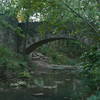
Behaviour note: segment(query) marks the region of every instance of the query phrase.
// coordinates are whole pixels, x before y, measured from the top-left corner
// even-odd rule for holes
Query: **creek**
[[[52,69],[46,72],[38,73],[33,75],[33,79],[31,80],[33,80],[31,84],[32,84],[31,87],[33,88],[27,88],[13,89],[9,89],[4,91],[0,91],[0,100],[84,100],[82,99],[83,94],[82,94],[85,87],[86,86],[83,86],[79,75],[78,72],[78,70],[72,70],[68,69],[70,70],[60,69]]]

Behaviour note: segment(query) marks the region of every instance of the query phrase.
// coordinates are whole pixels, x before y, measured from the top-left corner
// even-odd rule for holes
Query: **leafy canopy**
[[[8,0],[4,1],[5,0],[1,1],[0,0],[1,4],[0,9],[2,13],[4,13],[12,15],[19,18],[24,21],[29,20],[30,16],[36,15],[35,16],[36,18],[40,17],[40,21],[44,21],[47,22],[46,25],[46,27],[50,27],[48,26],[53,25],[57,28],[53,29],[54,33],[56,33],[60,30],[64,30],[64,29],[68,30],[70,28],[73,30],[70,32],[75,34],[79,33],[84,34],[91,33],[94,35],[92,36],[96,35],[96,39],[100,40],[98,37],[100,30],[100,22],[99,24],[100,17],[99,19],[100,15],[99,9],[100,11],[99,1],[97,0]],[[66,24],[69,23],[68,25]],[[89,35],[91,34],[87,34]]]

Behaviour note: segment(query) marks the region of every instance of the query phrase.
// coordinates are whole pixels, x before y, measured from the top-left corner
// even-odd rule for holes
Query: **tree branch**
[[[74,10],[68,5],[67,4],[66,2],[65,5],[70,11],[74,13],[74,15],[78,16],[80,18],[85,21],[88,25],[88,26],[92,27],[90,28],[94,30],[94,32],[98,33],[92,24],[90,24],[90,23],[87,19],[83,17],[78,13]]]

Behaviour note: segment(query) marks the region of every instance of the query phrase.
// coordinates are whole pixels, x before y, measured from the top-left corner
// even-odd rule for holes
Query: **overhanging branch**
[[[90,28],[94,30],[94,32],[98,33],[92,24],[90,24],[90,22],[88,20],[83,17],[78,13],[74,10],[68,5],[67,4],[66,2],[65,5],[70,11],[74,13],[74,15],[78,16],[80,18],[85,21],[88,25],[88,26],[92,27]]]

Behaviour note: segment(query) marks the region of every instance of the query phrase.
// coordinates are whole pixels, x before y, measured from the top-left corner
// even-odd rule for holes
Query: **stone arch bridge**
[[[27,54],[29,54],[33,51],[36,50],[36,49],[44,44],[49,43],[47,42],[52,42],[58,40],[77,40],[75,38],[69,35],[70,36],[66,35],[67,36],[63,35],[59,35],[61,36],[54,36],[40,40],[36,42],[35,42],[27,47],[25,50],[26,55]]]
[[[28,29],[28,32],[30,35],[28,38],[26,42],[26,46],[25,53],[28,54],[29,54],[42,45],[47,43],[50,42],[58,40],[75,40],[82,41],[80,42],[87,44],[85,43],[89,43],[89,41],[85,36],[85,38],[80,36],[79,34],[74,36],[69,34],[69,31],[62,31],[60,34],[56,35],[53,34],[49,32],[47,32],[45,38],[41,38],[39,32],[38,33],[38,28],[41,23],[39,22],[33,22],[35,23],[30,23],[29,22],[28,27],[26,23],[20,23],[19,25],[23,30],[23,32],[27,32]],[[33,36],[35,39],[36,40],[33,40]]]

